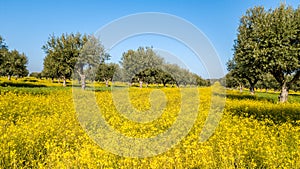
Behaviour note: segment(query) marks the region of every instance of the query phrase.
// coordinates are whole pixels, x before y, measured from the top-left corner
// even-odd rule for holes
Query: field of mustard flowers
[[[276,94],[258,93],[254,96],[228,89],[224,113],[220,122],[212,136],[205,142],[199,142],[199,136],[210,108],[211,88],[199,88],[199,104],[198,115],[192,128],[186,137],[166,152],[153,157],[133,158],[116,155],[101,148],[84,130],[78,120],[71,87],[57,87],[61,84],[50,85],[49,81],[37,81],[31,79],[8,82],[4,80],[0,81],[0,168],[300,168],[300,104],[297,93],[291,94],[289,103],[280,104],[273,98]],[[159,91],[164,93],[166,98],[165,108],[160,117],[148,123],[140,123],[133,122],[119,115],[114,103],[112,93],[109,88],[100,87],[95,93],[96,103],[101,107],[103,116],[113,128],[127,136],[144,138],[154,136],[167,130],[175,121],[180,107],[178,102],[181,98],[178,88],[160,88]],[[150,96],[155,88],[131,88],[129,92],[130,102],[136,110],[147,110],[150,106]]]

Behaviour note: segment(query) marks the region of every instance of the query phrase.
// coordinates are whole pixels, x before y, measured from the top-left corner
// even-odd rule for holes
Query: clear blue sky
[[[93,34],[100,28],[114,20],[127,15],[144,12],[160,12],[175,15],[184,19],[193,24],[205,34],[214,46],[221,60],[225,73],[226,69],[225,63],[233,54],[232,47],[236,36],[239,19],[245,12],[248,8],[261,5],[268,9],[277,7],[283,1],[297,9],[300,0],[253,0],[249,1],[237,0],[222,0],[218,1],[204,0],[143,0],[130,0],[126,1],[108,0],[42,0],[0,0],[0,14],[1,18],[0,35],[5,38],[6,42],[10,49],[16,49],[24,53],[28,56],[29,60],[28,68],[30,72],[37,71],[41,71],[43,67],[43,60],[45,55],[41,48],[46,42],[50,34],[54,34],[58,36],[64,33],[78,32],[83,33]],[[170,44],[162,45],[167,42],[164,38],[150,37],[143,37],[130,38],[127,42],[122,43],[110,52],[113,56],[112,61],[118,61],[122,53],[130,48],[136,49],[139,46],[143,46],[152,45],[156,48],[162,49],[180,55],[181,59],[185,59],[183,55],[185,49],[180,49],[176,47],[170,47]],[[190,70],[206,77],[206,75],[201,68],[194,67]],[[169,50],[174,48],[174,52]],[[143,40],[147,39],[146,43]]]

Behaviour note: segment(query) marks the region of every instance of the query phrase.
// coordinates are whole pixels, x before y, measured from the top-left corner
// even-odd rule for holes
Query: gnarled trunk
[[[8,80],[11,80],[11,75],[8,75]]]
[[[81,70],[77,70],[77,74],[78,73],[80,77],[81,87],[84,91],[86,87],[86,77],[83,72],[83,69],[79,69]]]
[[[140,88],[142,88],[143,81],[139,81],[140,85]]]
[[[84,74],[80,74],[81,82],[81,87],[84,91],[86,87],[86,78]]]
[[[243,92],[243,88],[241,82],[239,85],[239,89],[241,93]]]
[[[254,95],[255,91],[254,86],[253,84],[250,84],[250,91],[251,95]]]
[[[110,81],[105,79],[106,88],[107,87],[108,87],[109,82]]]
[[[279,102],[283,103],[286,102],[287,102],[288,98],[288,88],[286,84],[286,82],[284,82],[284,84],[282,86],[281,92],[279,96]]]
[[[63,86],[66,87],[66,79],[64,75],[63,80]]]

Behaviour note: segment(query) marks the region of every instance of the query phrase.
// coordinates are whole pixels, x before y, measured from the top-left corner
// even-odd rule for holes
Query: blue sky
[[[24,53],[28,56],[29,60],[28,68],[30,72],[37,71],[41,71],[43,67],[43,60],[45,55],[41,48],[46,42],[50,34],[54,34],[58,36],[64,33],[78,32],[92,34],[109,23],[121,17],[133,14],[145,12],[161,12],[177,16],[186,20],[194,25],[206,35],[216,50],[220,58],[225,74],[226,70],[225,62],[233,55],[232,47],[236,36],[239,19],[245,12],[248,8],[261,5],[268,9],[277,7],[284,0],[253,0],[249,1],[237,0],[225,0],[221,1],[201,0],[188,1],[186,0],[131,0],[125,1],[109,0],[85,0],[42,0],[0,0],[0,14],[1,18],[0,35],[5,38],[6,42],[10,49],[16,49]],[[183,60],[187,60],[188,68],[204,77],[208,77],[201,64],[195,64],[189,56],[193,54],[181,44],[164,37],[152,36],[147,35],[145,36],[133,37],[122,42],[109,51],[113,57],[112,61],[118,61],[122,53],[131,48],[135,49],[140,46],[147,46],[151,45],[155,48],[168,51]],[[300,4],[298,0],[286,0],[285,2],[295,8]]]

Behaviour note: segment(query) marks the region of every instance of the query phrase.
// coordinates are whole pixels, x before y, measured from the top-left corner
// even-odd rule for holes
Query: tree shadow
[[[36,79],[26,79],[22,80],[22,82],[38,82],[38,80]]]
[[[292,93],[288,95],[291,96],[297,96],[295,97],[299,96],[300,98],[300,94],[296,93]]]
[[[226,94],[226,98],[233,99],[242,100],[247,99],[252,100],[256,100],[257,98],[258,97],[254,95],[250,95],[238,94]]]
[[[247,103],[234,105],[230,105],[226,106],[227,111],[234,115],[245,117],[251,117],[256,119],[260,121],[268,121],[274,124],[280,124],[288,122],[294,125],[300,125],[299,121],[300,119],[300,106],[296,106],[292,103],[299,103],[296,98],[300,94],[291,94],[292,105],[291,103],[282,104],[278,103],[278,94],[268,93],[257,93],[253,95],[242,93],[230,93],[226,94],[226,98],[234,100],[251,100],[259,102],[263,102],[266,103],[265,106],[261,106],[261,104],[257,105],[249,102],[249,104]]]
[[[236,115],[242,117],[247,117],[247,118],[251,117],[260,121],[267,121],[271,124],[280,124],[288,122],[294,125],[300,125],[299,121],[300,119],[300,107],[297,107],[293,104],[277,104],[270,106],[265,106],[265,107],[247,104],[243,104],[245,105],[232,106],[228,106],[227,109],[232,115]]]
[[[9,87],[7,86],[14,87],[27,87],[32,88],[37,87],[41,88],[39,87],[47,87],[46,85],[38,84],[27,83],[23,83],[17,82],[19,83],[9,82],[2,82],[1,84],[0,82],[0,86],[3,87]]]
[[[271,97],[263,96],[252,95],[246,94],[226,94],[226,98],[236,100],[246,100],[244,99],[252,100],[263,101],[267,101],[273,103],[275,103],[279,100],[275,98],[278,96],[273,97],[275,96]]]

